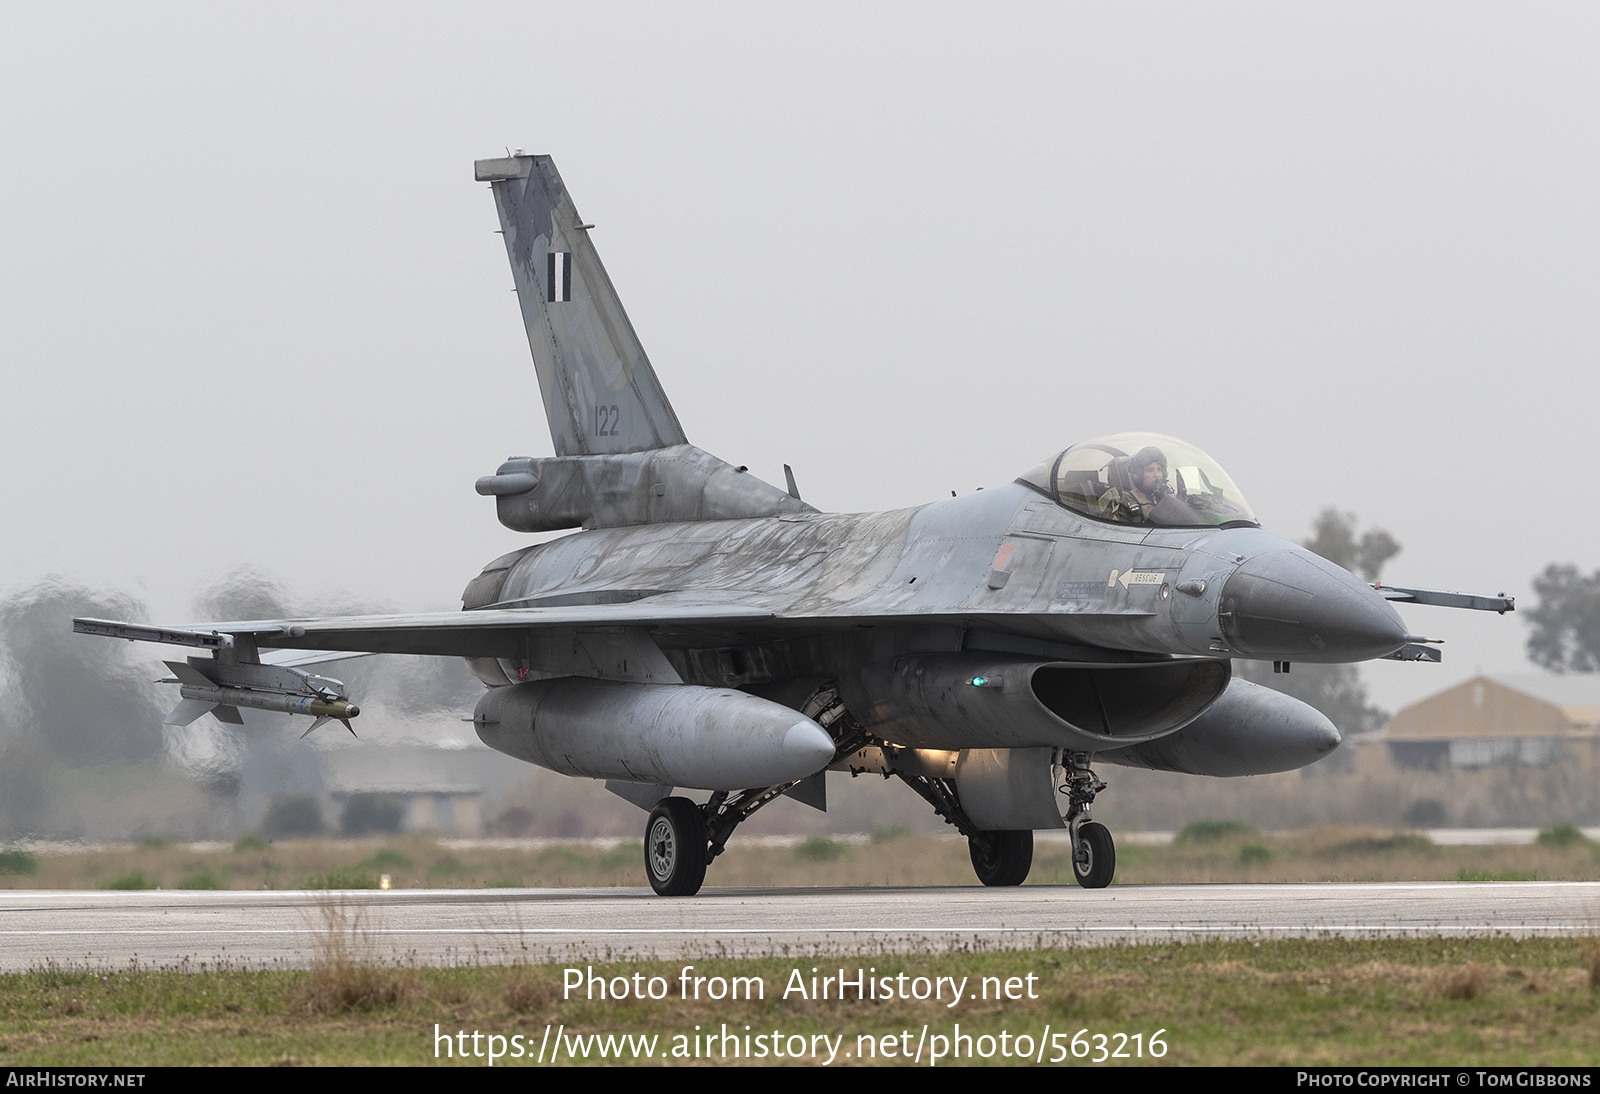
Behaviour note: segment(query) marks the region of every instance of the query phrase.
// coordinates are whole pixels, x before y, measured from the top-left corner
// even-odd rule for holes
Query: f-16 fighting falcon
[[[967,838],[975,872],[984,885],[1020,885],[1031,869],[1034,829],[1069,828],[1079,884],[1106,887],[1116,867],[1112,836],[1090,813],[1103,784],[1093,763],[1227,777],[1290,770],[1315,762],[1340,744],[1339,729],[1310,705],[1232,676],[1233,658],[1275,662],[1439,661],[1437,649],[1409,631],[1390,601],[1510,611],[1511,599],[1374,586],[1261,527],[1234,481],[1200,449],[1171,437],[1129,432],[1077,442],[1003,485],[897,512],[824,514],[802,500],[790,471],[783,490],[690,445],[550,157],[518,154],[474,165],[493,192],[556,454],[508,460],[476,483],[505,526],[523,533],[580,530],[491,560],[465,587],[462,612],[153,626],[79,618],[77,632],[193,647],[200,655],[168,662],[182,700],[167,722],[183,726],[206,714],[238,724],[241,708],[287,711],[350,724],[359,713],[340,681],[305,670],[345,655],[387,653],[463,657],[487,689],[472,715],[479,738],[495,750],[567,775],[597,779],[645,811],[645,873],[659,895],[693,895],[740,822],[783,794],[824,810],[826,771],[899,778]],[[677,791],[710,791],[703,805]]]

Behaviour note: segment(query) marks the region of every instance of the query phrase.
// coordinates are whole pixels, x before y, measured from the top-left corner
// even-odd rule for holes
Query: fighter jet
[[[1391,601],[1510,611],[1512,599],[1374,586],[1261,527],[1234,481],[1198,447],[1169,437],[1129,432],[1079,441],[1002,484],[903,511],[824,514],[802,500],[789,468],[782,489],[690,445],[550,157],[518,154],[475,163],[493,193],[556,454],[509,459],[475,484],[506,527],[525,533],[577,530],[490,561],[465,587],[462,612],[222,622],[163,627],[79,618],[77,632],[195,647],[201,655],[169,663],[183,700],[167,721],[184,725],[207,713],[237,723],[241,706],[349,721],[359,713],[339,681],[304,669],[345,655],[394,653],[462,657],[487,688],[472,716],[479,738],[501,753],[575,777],[595,778],[645,811],[645,874],[659,895],[693,895],[739,823],[783,794],[824,810],[826,771],[899,778],[968,839],[975,873],[986,886],[1020,885],[1030,870],[1035,829],[1069,829],[1078,883],[1106,887],[1115,873],[1114,839],[1090,812],[1104,786],[1094,763],[1227,777],[1290,770],[1318,761],[1341,743],[1338,728],[1308,704],[1233,676],[1234,658],[1291,663],[1439,659],[1437,648],[1403,624]],[[700,803],[680,791],[710,791]]]

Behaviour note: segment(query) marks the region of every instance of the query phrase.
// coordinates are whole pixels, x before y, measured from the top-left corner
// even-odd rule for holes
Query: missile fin
[[[302,735],[302,740],[322,725],[332,719],[327,716],[319,716],[306,731]]]
[[[164,725],[179,726],[186,726],[214,709],[215,704],[193,699],[183,699],[180,703],[164,720]]]
[[[194,666],[186,662],[166,661],[165,663],[173,672],[178,681],[182,684],[193,687],[216,687],[216,681],[206,675]]]
[[[352,737],[357,737],[357,736],[349,719],[345,718],[337,719],[342,722],[347,729],[351,733]]]
[[[219,704],[211,712],[219,721],[229,724],[243,726],[244,722],[239,708],[231,705]]]

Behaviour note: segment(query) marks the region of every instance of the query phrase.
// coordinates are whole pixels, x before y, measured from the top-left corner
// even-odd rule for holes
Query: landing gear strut
[[[986,886],[1017,886],[1024,882],[1031,868],[1033,852],[1033,834],[1031,830],[981,830],[961,807],[954,780],[894,770],[893,773],[925,799],[936,812],[968,839],[970,856],[977,878]]]
[[[1105,826],[1090,819],[1090,807],[1095,797],[1106,785],[1089,769],[1090,753],[1069,753],[1062,757],[1066,783],[1061,789],[1070,799],[1066,817],[1073,849],[1074,877],[1080,886],[1090,890],[1108,887],[1115,873],[1115,848],[1111,834]]]

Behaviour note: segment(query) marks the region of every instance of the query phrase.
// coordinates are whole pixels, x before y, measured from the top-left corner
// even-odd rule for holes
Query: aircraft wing
[[[748,623],[772,618],[774,613],[766,609],[724,604],[648,604],[634,603],[301,619],[239,621],[171,626],[160,626],[86,618],[74,619],[74,632],[219,650],[230,643],[231,636],[250,636],[258,647],[307,651],[322,660],[334,653],[366,654],[383,653],[516,659],[524,654],[529,634],[604,628],[636,628],[693,627]]]
[[[244,637],[253,643],[265,664],[296,669],[371,654],[402,654],[501,659],[526,664],[542,673],[679,683],[656,640],[677,646],[687,634],[694,645],[757,641],[768,638],[836,634],[864,627],[947,627],[965,632],[968,647],[1036,654],[1083,662],[1124,659],[1118,652],[1079,645],[1058,630],[1059,621],[1041,617],[977,613],[845,614],[792,614],[763,607],[699,597],[664,601],[652,598],[620,603],[341,617],[238,621],[165,626],[86,618],[73,620],[77,633],[219,650]]]

